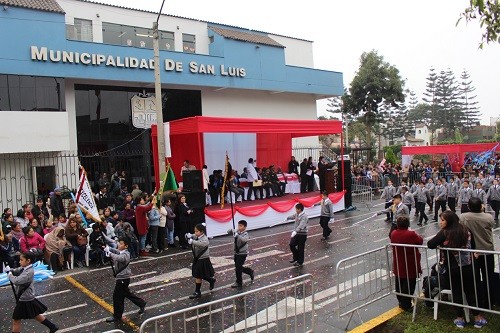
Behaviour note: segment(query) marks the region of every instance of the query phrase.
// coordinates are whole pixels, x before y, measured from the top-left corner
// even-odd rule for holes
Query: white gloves
[[[372,215],[372,218],[374,218],[378,216],[378,213],[374,213],[376,214]]]
[[[201,223],[202,225],[206,227],[206,223]]]
[[[190,244],[191,245],[193,241],[190,237],[188,240],[188,244]]]
[[[110,249],[108,245],[106,245],[106,246],[103,250],[105,253],[106,257],[109,257],[111,252],[110,253]]]
[[[332,218],[329,220],[329,223],[333,223],[335,220],[336,219]]]
[[[7,265],[6,267],[5,265],[4,272],[4,273],[8,274],[11,270],[11,268]]]
[[[186,238],[190,239],[194,236],[190,233],[186,233],[185,236]]]
[[[297,232],[295,231],[294,230],[291,234],[291,236],[292,238],[296,236]]]

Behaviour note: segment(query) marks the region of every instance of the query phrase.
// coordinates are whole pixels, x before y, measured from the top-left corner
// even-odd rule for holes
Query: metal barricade
[[[353,203],[360,204],[366,205],[367,210],[371,210],[372,205],[373,193],[371,188],[367,186],[361,185],[353,185],[351,190]]]
[[[338,318],[350,315],[345,328],[347,328],[356,312],[361,320],[362,320],[359,310],[391,294],[392,289],[390,275],[389,248],[382,247],[359,254],[339,261],[336,266],[337,284],[337,300],[335,309],[338,313]]]
[[[257,332],[263,331],[270,332],[314,332],[315,323],[314,312],[314,282],[311,274],[306,274],[267,286],[203,304],[157,316],[148,319],[143,322],[140,328],[140,333],[151,332],[221,332],[225,333],[250,330]]]
[[[377,192],[377,193],[387,185],[387,180],[390,179],[382,175],[378,175],[370,178],[366,176],[352,176],[352,180],[351,183],[352,187],[359,185],[365,186],[371,188],[373,192]]]

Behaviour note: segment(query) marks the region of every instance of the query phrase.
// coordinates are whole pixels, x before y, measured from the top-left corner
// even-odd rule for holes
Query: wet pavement
[[[244,276],[244,288],[234,290],[229,286],[234,282],[233,245],[232,237],[218,237],[211,240],[210,254],[216,273],[217,282],[214,290],[210,292],[205,281],[202,286],[202,298],[192,301],[188,297],[194,290],[194,282],[191,276],[191,265],[192,255],[190,250],[168,249],[160,255],[134,261],[130,264],[132,271],[131,290],[147,301],[146,313],[142,316],[137,314],[137,308],[127,300],[125,304],[125,313],[130,323],[107,324],[103,320],[111,315],[107,309],[112,303],[114,281],[110,267],[94,269],[77,269],[57,274],[54,279],[37,283],[35,287],[38,297],[48,308],[47,317],[60,326],[59,332],[102,332],[116,328],[131,333],[147,318],[220,299],[240,293],[262,287],[310,272],[314,276],[316,313],[315,320],[316,332],[343,332],[347,318],[339,319],[335,313],[335,268],[338,261],[347,257],[387,245],[390,225],[384,221],[385,215],[370,218],[381,206],[375,207],[370,211],[361,205],[359,210],[337,213],[332,227],[333,232],[328,241],[323,241],[318,218],[311,219],[305,254],[305,264],[301,267],[293,267],[289,262],[291,256],[288,244],[293,223],[251,231],[250,254],[246,263],[256,271],[255,281],[250,283],[248,276]],[[310,284],[276,292],[257,300],[249,297],[244,304],[230,303],[211,309],[229,315],[232,308],[238,309],[234,324],[260,311],[261,315],[251,318],[258,321],[268,316],[273,307],[280,313],[278,303],[290,296],[305,301],[297,303],[306,310],[311,298]],[[200,324],[204,331],[221,332],[214,315],[214,323],[208,315],[200,322],[192,318],[178,318],[171,323],[159,322],[159,331],[164,332],[171,324],[175,331],[182,332],[182,324],[192,328]],[[0,289],[0,332],[10,332],[11,317],[15,302],[9,285]],[[388,297],[360,311],[363,320],[367,320],[398,305],[394,297]],[[287,326],[289,332],[302,331],[301,325],[309,326],[311,318],[301,314],[300,319],[286,323],[281,319],[272,331],[285,331]],[[412,228],[425,238],[437,233],[438,225],[434,222],[419,228],[412,219]],[[46,328],[33,320],[23,321],[23,332],[45,332]],[[350,328],[360,323],[360,319],[355,316]],[[265,329],[261,322],[254,325]],[[151,333],[154,326],[148,326]]]

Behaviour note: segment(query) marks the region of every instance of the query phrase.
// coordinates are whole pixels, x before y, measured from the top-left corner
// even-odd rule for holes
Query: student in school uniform
[[[392,199],[396,193],[396,189],[393,185],[393,181],[389,180],[388,185],[384,188],[380,198],[385,200],[385,206],[384,208],[386,209],[392,206]],[[393,215],[392,210],[391,212],[387,212],[387,217],[385,221],[386,222],[392,222],[393,218]]]
[[[328,197],[328,193],[325,189],[321,193],[321,203],[320,224],[323,230],[323,238],[320,240],[327,240],[332,231],[328,224],[334,221],[334,213],[333,204]]]
[[[32,265],[36,260],[36,254],[32,252],[25,252],[20,255],[20,267],[12,270],[7,266],[4,271],[8,273],[8,277],[14,286],[15,291],[16,305],[12,317],[12,332],[15,333],[21,332],[21,320],[26,319],[34,319],[36,320],[48,328],[50,333],[58,331],[58,326],[53,323],[42,314],[47,311],[47,307],[37,299],[35,298],[34,281],[34,270]]]
[[[407,206],[409,214],[411,213],[411,209],[415,206],[415,200],[413,194],[409,192],[407,187],[405,186],[404,185],[401,189],[401,191],[400,196],[401,194],[403,204]]]
[[[124,302],[126,298],[139,307],[138,314],[143,314],[145,311],[146,301],[131,292],[129,288],[131,274],[131,270],[129,266],[130,262],[130,255],[128,248],[130,245],[130,239],[126,236],[118,239],[117,249],[111,248],[107,245],[104,249],[105,255],[112,260],[113,274],[116,280],[113,295],[113,316],[106,319],[106,322],[110,323],[122,320],[124,309]]]
[[[425,213],[425,207],[426,203],[430,200],[430,195],[428,190],[425,186],[425,182],[420,182],[418,188],[413,194],[415,201],[416,210],[419,217],[419,219],[417,225],[421,226],[424,219],[426,219],[425,220],[426,225],[428,221],[428,217]]]
[[[201,289],[202,279],[210,283],[209,290],[213,290],[216,280],[214,277],[215,273],[210,260],[209,245],[209,241],[206,235],[206,227],[202,224],[197,224],[194,229],[194,235],[187,233],[186,236],[188,242],[192,247],[193,256],[192,273],[192,277],[195,278],[195,292],[188,297],[191,299],[201,298]]]
[[[435,195],[434,199],[435,203],[434,212],[434,216],[433,221],[436,222],[438,221],[438,214],[440,207],[442,212],[446,211],[447,187],[446,189],[446,187],[443,183],[441,179],[437,179],[437,184],[435,188]]]
[[[247,256],[249,252],[248,242],[249,238],[248,233],[246,230],[247,226],[247,221],[241,219],[238,223],[238,227],[236,231],[232,229],[228,230],[228,234],[233,234],[234,238],[234,260],[235,264],[236,282],[230,287],[235,288],[242,288],[242,272],[250,276],[251,281],[255,280],[254,279],[254,270],[248,267],[244,266]]]
[[[447,201],[449,209],[454,212],[456,211],[456,203],[459,190],[459,186],[455,180],[455,176],[451,176],[450,178],[449,176],[449,181],[447,184]],[[445,178],[443,178],[443,183],[445,180]]]
[[[484,191],[482,187],[482,183],[478,181],[477,183],[476,181],[476,189],[472,192],[471,197],[472,198],[476,198],[476,197],[480,199],[482,203],[483,211],[484,211],[486,206],[487,200],[487,195],[485,191]]]
[[[295,266],[302,266],[304,262],[304,257],[305,243],[307,239],[307,235],[308,229],[307,225],[308,223],[308,217],[305,213],[303,204],[299,203],[295,205],[296,214],[288,217],[287,220],[294,220],[294,226],[293,230],[291,234],[291,239],[289,244],[293,257],[289,262]]]
[[[493,184],[489,189],[487,194],[487,198],[492,208],[495,213],[494,220],[498,221],[499,214],[500,208],[500,189],[499,180],[494,178],[493,183]]]
[[[460,206],[462,214],[470,211],[468,205],[468,203],[472,195],[473,190],[470,187],[469,181],[468,180],[464,180],[461,189],[459,190],[458,199],[458,205]]]

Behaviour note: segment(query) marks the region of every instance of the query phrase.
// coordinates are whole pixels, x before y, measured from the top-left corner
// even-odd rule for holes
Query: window
[[[60,111],[65,109],[64,93],[64,79],[51,77],[22,76],[14,75],[0,75],[0,111]]]
[[[107,44],[128,46],[142,48],[146,48],[153,49],[153,30],[151,29],[103,22],[102,26],[103,38],[103,43]],[[174,32],[159,31],[160,38],[159,45],[160,50],[175,50],[174,37]]]
[[[87,20],[75,18],[74,21],[74,25],[66,25],[66,35],[67,39],[74,40],[86,41],[93,42],[92,25],[92,20]]]
[[[195,53],[196,49],[196,44],[195,35],[185,34],[183,34],[183,52],[188,53]]]
[[[418,134],[421,134],[421,130],[418,130]]]

